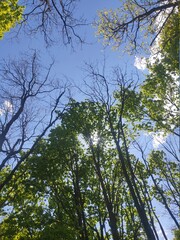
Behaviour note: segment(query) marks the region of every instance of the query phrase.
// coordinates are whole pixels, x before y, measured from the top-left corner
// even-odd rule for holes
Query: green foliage
[[[66,240],[75,239],[83,239],[82,236],[87,236],[91,239],[96,239],[103,232],[103,239],[113,236],[111,230],[108,224],[111,220],[109,216],[109,203],[112,207],[112,212],[116,217],[120,236],[124,239],[144,239],[144,234],[137,210],[125,180],[121,164],[118,159],[116,147],[113,142],[112,134],[110,130],[110,126],[107,120],[106,110],[103,104],[90,101],[78,102],[71,100],[66,112],[63,113],[61,124],[51,131],[49,138],[40,142],[27,161],[19,169],[9,185],[5,188],[2,196],[6,196],[7,202],[1,205],[5,207],[3,213],[4,219],[0,227],[3,239],[62,239]],[[162,151],[154,151],[149,155],[148,162],[148,166],[141,160],[136,158],[134,154],[129,154],[132,169],[140,196],[145,205],[145,210],[149,212],[148,207],[153,197],[158,201],[164,204],[162,197],[158,192],[161,189],[167,202],[171,206],[176,199],[177,193],[174,183],[178,177],[177,166],[174,162],[166,162],[166,154]],[[124,116],[129,122],[135,111],[138,116],[138,109],[131,106],[132,100],[136,95],[132,90],[126,88],[125,92],[124,111]],[[121,96],[117,90],[114,94],[117,101],[111,110],[114,128],[118,131],[118,117],[121,112],[122,107]],[[149,184],[149,179],[151,175],[157,176],[155,181],[160,185],[157,192],[157,187]],[[125,129],[125,133],[130,140],[132,137],[126,124]],[[125,159],[126,157],[126,148],[122,142],[121,146]],[[160,186],[164,182],[168,183],[171,188],[164,188]],[[139,105],[141,97],[137,94],[137,101]],[[130,168],[127,168],[128,174],[132,174]],[[167,173],[167,167],[172,170]],[[109,231],[105,230],[108,225]],[[6,210],[10,207],[11,211]],[[94,133],[97,133],[94,139]],[[13,191],[10,190],[13,185]],[[120,140],[123,141],[122,135]]]
[[[4,34],[10,30],[12,28],[18,23],[22,20],[22,14],[24,9],[23,7],[18,5],[18,0],[4,0],[0,1],[0,39],[3,38]]]
[[[137,122],[138,121],[142,120],[143,116],[143,106],[141,100],[141,95],[133,89],[129,88],[126,88],[122,91],[124,91],[123,98],[125,99],[120,99],[122,98],[121,94],[121,90],[116,91],[114,95],[115,99],[119,100],[117,105],[119,109],[119,111],[122,107],[122,102],[123,104],[123,116],[126,120],[130,120],[132,123],[132,120]]]
[[[97,35],[103,38],[105,45],[113,45],[114,48],[117,48],[121,45],[125,45],[125,50],[131,53],[135,50],[142,51],[142,49],[147,49],[149,45],[153,43],[154,39],[158,36],[161,31],[163,31],[164,37],[168,31],[167,37],[175,33],[175,29],[177,30],[178,22],[174,17],[170,17],[173,15],[171,9],[172,7],[178,11],[178,2],[173,2],[171,1],[160,4],[159,1],[145,1],[123,0],[121,2],[122,6],[116,9],[106,9],[99,11],[99,19],[97,23]],[[172,30],[167,31],[174,22],[176,27]],[[164,15],[161,18],[162,25],[159,25],[159,21],[158,17]],[[178,33],[176,38],[173,42],[178,40]],[[172,53],[172,48],[167,47]],[[141,38],[144,41],[140,41]],[[167,38],[165,37],[165,42]],[[171,18],[169,21],[169,17]]]
[[[180,230],[175,230],[174,232],[174,236],[173,240],[179,240],[180,238]]]
[[[166,132],[170,132],[175,130],[179,126],[179,122],[178,111],[180,102],[179,100],[178,83],[178,79],[176,74],[172,71],[167,70],[171,68],[171,66],[167,67],[166,63],[163,58],[162,60],[158,60],[153,64],[149,66],[150,73],[144,82],[141,87],[142,104],[145,106],[147,114],[151,119],[155,121],[157,129],[162,129]]]
[[[155,94],[162,97],[166,92],[166,81],[161,83],[163,89],[155,89],[149,77],[142,88],[141,93],[137,93],[132,87],[122,88],[114,92],[115,103],[110,110],[112,126],[108,120],[105,104],[90,101],[78,102],[72,99],[62,117],[61,124],[51,131],[49,138],[40,142],[27,162],[23,164],[10,183],[4,190],[2,196],[8,196],[8,203],[2,202],[7,207],[12,207],[12,211],[1,212],[5,218],[1,225],[1,229],[4,239],[29,238],[33,235],[33,239],[75,239],[81,239],[82,234],[87,234],[91,240],[105,230],[104,226],[110,221],[108,204],[112,204],[112,211],[116,216],[119,233],[125,239],[144,239],[142,227],[138,213],[124,177],[122,166],[118,158],[118,153],[113,141],[112,133],[110,127],[114,128],[116,137],[120,137],[120,145],[122,153],[126,161],[128,175],[134,174],[139,195],[144,203],[145,211],[149,212],[149,205],[153,198],[165,206],[176,206],[178,197],[178,188],[176,184],[178,177],[178,165],[173,161],[167,161],[167,155],[162,151],[152,151],[147,160],[138,159],[134,154],[126,154],[136,137],[137,128],[135,133],[131,134],[131,127],[127,122],[135,126],[144,119],[144,112],[149,108],[152,112],[151,122],[157,122],[153,119],[162,116],[163,111],[160,107],[162,103],[156,108],[152,105]],[[148,94],[152,97],[152,101],[145,101],[143,94]],[[104,233],[104,238],[113,234],[110,230]],[[122,128],[126,137],[127,145],[123,141]],[[151,177],[155,179],[153,184],[148,184]],[[158,85],[164,71],[159,73]],[[147,126],[142,124],[141,129],[149,130]],[[123,117],[123,124],[118,120]],[[129,165],[127,155],[131,164],[131,169]],[[134,99],[136,106],[132,105]],[[14,187],[11,193],[11,186]]]
[[[125,194],[127,187],[123,177],[119,178],[122,174],[120,165],[117,160],[117,153],[112,144],[112,140],[105,117],[105,112],[103,106],[89,101],[78,103],[72,100],[67,111],[63,116],[61,125],[52,130],[47,141],[43,140],[38,145],[33,154],[24,165],[22,165],[16,175],[17,181],[14,186],[15,191],[12,196],[13,200],[13,211],[10,213],[6,213],[7,218],[4,220],[2,225],[4,237],[11,239],[18,238],[19,229],[23,229],[23,233],[26,239],[31,235],[36,239],[75,239],[73,238],[81,239],[85,225],[89,239],[96,239],[103,229],[105,230],[105,225],[99,226],[104,222],[107,226],[109,219],[107,205],[105,195],[107,195],[117,216],[117,225],[126,224],[122,232],[124,239],[132,239],[135,233],[140,237],[142,229],[141,224],[139,226],[139,218],[130,195]],[[99,139],[94,142],[93,135],[97,130]],[[16,226],[10,234],[8,230],[12,224]],[[104,232],[104,238],[111,235],[110,229],[108,232]],[[82,218],[82,213],[86,216],[84,224]],[[123,212],[123,219],[120,218],[121,212]],[[14,178],[10,184],[13,184]]]
[[[156,59],[153,63],[151,60],[153,59],[148,60],[148,67],[149,73],[140,88],[141,98],[142,105],[144,106],[144,111],[150,119],[154,121],[154,131],[161,130],[167,133],[171,132],[175,132],[179,125],[179,118],[178,113],[180,104],[179,97],[179,57],[179,12],[172,14],[168,19],[162,31],[159,36],[159,44],[155,47],[159,47],[160,51],[155,55]]]
[[[87,100],[80,102],[71,99],[62,115],[59,125],[52,129],[48,137],[41,140],[27,160],[18,169],[11,180],[3,189],[0,200],[2,222],[0,224],[0,236],[1,240],[30,239],[40,240],[57,239],[67,240],[104,239],[145,239],[145,232],[139,212],[144,212],[143,218],[147,216],[147,223],[155,228],[154,222],[158,219],[153,205],[154,201],[160,203],[176,223],[176,211],[175,207],[179,206],[179,167],[174,149],[170,149],[170,157],[163,150],[149,151],[146,158],[143,147],[139,147],[140,153],[134,147],[141,130],[157,133],[160,129],[165,133],[174,132],[179,125],[179,119],[177,113],[179,102],[177,86],[178,60],[178,53],[179,49],[178,38],[179,28],[177,23],[179,19],[179,13],[175,13],[169,16],[167,22],[159,36],[161,57],[154,62],[148,64],[149,73],[138,90],[130,84],[119,77],[117,81],[117,88],[111,96],[107,86],[107,82],[102,83],[107,87],[107,103],[104,97],[98,95],[100,102]],[[120,35],[118,31],[119,19],[123,22],[129,21],[129,15],[125,12],[130,12],[132,16],[137,17],[143,13],[144,7],[137,4],[133,1],[125,2],[122,9],[100,12],[99,33],[103,35],[109,45],[111,39],[119,44],[123,41],[124,35]],[[0,1],[1,10],[0,17],[1,24],[0,37],[13,26],[21,20],[23,8],[17,5],[17,1]],[[142,26],[138,26],[142,34],[154,33],[154,26],[151,22],[146,31]],[[0,182],[4,180],[12,170],[6,166],[0,173]],[[134,32],[128,32],[129,45],[136,45]],[[113,229],[117,230],[119,237],[113,237]],[[148,1],[148,9],[154,5],[154,1]],[[148,23],[149,18],[142,18],[142,22]],[[175,233],[175,240],[179,237],[178,229]],[[99,87],[97,92],[102,93]],[[124,31],[128,31],[129,25]],[[140,3],[145,4],[145,0]],[[130,27],[134,27],[131,22]]]
[[[167,69],[172,72],[177,72],[178,75],[179,71],[179,43],[180,29],[179,25],[180,19],[180,15],[179,11],[171,15],[166,24],[161,34],[160,35],[160,49],[164,56],[163,60],[166,64]]]

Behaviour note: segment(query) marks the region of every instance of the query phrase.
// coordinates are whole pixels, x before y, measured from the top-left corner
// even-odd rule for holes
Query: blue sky
[[[46,48],[43,38],[40,34],[35,36],[30,36],[24,35],[22,31],[18,38],[11,38],[13,30],[9,33],[6,33],[4,38],[1,42],[0,46],[1,58],[13,58],[19,57],[22,53],[30,51],[37,48],[40,53],[42,63],[45,65],[51,62],[51,58],[55,59],[55,64],[53,70],[53,74],[60,78],[65,75],[70,79],[72,79],[77,83],[75,84],[80,84],[82,78],[84,74],[81,68],[84,66],[84,62],[97,62],[101,63],[105,57],[107,58],[106,62],[109,67],[118,65],[122,67],[128,62],[130,68],[134,67],[133,66],[134,60],[134,56],[130,58],[129,56],[122,54],[122,50],[114,51],[109,47],[104,48],[102,44],[95,35],[96,29],[90,25],[81,28],[80,32],[85,38],[88,44],[78,45],[74,44],[74,51],[69,45],[63,46],[62,42],[53,46]],[[84,0],[78,3],[76,11],[78,16],[80,14],[86,18],[88,23],[93,21],[97,16],[97,11],[106,8],[114,8],[119,6],[120,4],[118,0],[114,1],[103,0],[99,1],[91,0],[92,1]]]

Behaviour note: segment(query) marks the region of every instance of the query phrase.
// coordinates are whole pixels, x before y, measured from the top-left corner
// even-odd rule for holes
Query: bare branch
[[[53,86],[53,82],[50,78],[50,74],[53,64],[52,62],[45,72],[39,62],[38,56],[35,51],[32,57],[26,58],[21,61],[4,62],[0,71],[1,73],[1,80],[2,92],[0,95],[0,112],[1,116],[0,125],[0,150],[1,154],[0,163],[0,172],[7,166],[10,166],[11,172],[0,184],[0,190],[10,181],[15,172],[23,161],[25,161],[35,148],[38,143],[41,139],[55,123],[60,118],[60,114],[57,114],[60,102],[65,92],[66,88],[57,88],[57,86]],[[55,97],[56,94],[57,96],[53,104],[50,103],[51,94]]]
[[[65,45],[69,44],[73,45],[74,40],[82,44],[84,41],[82,37],[78,32],[78,27],[85,25],[85,20],[81,16],[78,20],[75,16],[75,10],[78,0],[40,0],[38,1],[25,1],[22,3],[25,7],[25,12],[23,15],[23,20],[19,26],[18,33],[23,29],[25,33],[30,34],[35,34],[39,31],[43,35],[46,45],[49,46],[57,41],[62,40]]]

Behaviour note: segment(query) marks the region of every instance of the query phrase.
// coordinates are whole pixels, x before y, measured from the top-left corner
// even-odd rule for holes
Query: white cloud
[[[141,70],[145,70],[147,65],[146,60],[146,58],[144,57],[135,56],[135,60],[134,65],[137,69]]]
[[[12,112],[13,108],[12,104],[8,101],[6,99],[4,102],[5,111],[6,110],[10,112]]]
[[[0,116],[2,116],[5,112],[9,112],[12,113],[13,111],[13,106],[10,101],[5,100],[4,103],[3,103],[1,108],[0,109]]]
[[[150,135],[151,135],[153,139],[152,140],[153,147],[156,149],[162,144],[166,141],[167,136],[165,136],[164,132],[160,131],[156,133],[150,133]]]

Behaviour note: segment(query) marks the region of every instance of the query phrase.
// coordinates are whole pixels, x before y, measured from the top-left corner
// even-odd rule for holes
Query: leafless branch
[[[61,39],[65,45],[69,44],[73,45],[74,40],[80,43],[84,42],[83,38],[78,32],[78,28],[86,25],[85,21],[81,16],[78,20],[75,16],[75,10],[78,0],[38,0],[36,1],[25,1],[21,4],[25,6],[25,11],[23,15],[23,20],[19,26],[18,33],[23,29],[25,33],[30,34],[35,34],[39,32],[43,35],[46,45],[48,46],[55,42]]]
[[[39,62],[37,53],[35,51],[32,57],[26,58],[21,61],[4,62],[0,70],[2,92],[0,94],[0,113],[1,117],[0,126],[0,150],[1,154],[0,161],[0,171],[2,171],[8,166],[10,167],[11,171],[7,177],[0,182],[0,190],[10,181],[15,172],[23,161],[25,161],[35,148],[38,143],[41,139],[55,123],[59,119],[64,108],[58,114],[57,111],[60,105],[60,102],[65,92],[66,87],[57,88],[57,87],[53,85],[52,79],[50,79],[50,74],[53,64],[52,62],[45,72]],[[52,93],[54,96],[54,103],[50,103]],[[47,105],[43,100],[45,97],[47,101]],[[48,114],[44,111],[48,111]]]

